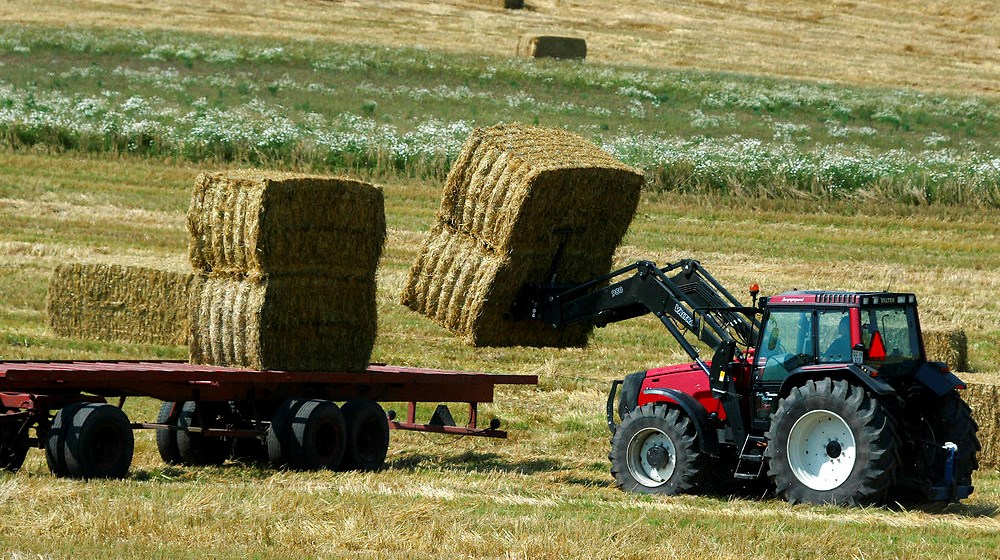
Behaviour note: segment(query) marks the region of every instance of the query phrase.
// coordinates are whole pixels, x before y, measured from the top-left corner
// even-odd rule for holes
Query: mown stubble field
[[[248,165],[355,175],[384,187],[389,233],[379,276],[379,334],[373,359],[397,364],[539,375],[539,387],[505,388],[480,414],[501,417],[512,438],[502,442],[394,432],[386,469],[377,473],[287,472],[234,463],[218,468],[165,467],[149,434],[139,434],[130,478],[89,483],[54,478],[36,449],[18,474],[0,476],[0,551],[9,558],[415,558],[624,558],[712,556],[722,558],[991,558],[1000,547],[1000,476],[990,468],[978,471],[975,494],[962,504],[913,509],[790,506],[759,491],[736,496],[641,497],[616,491],[608,471],[604,402],[609,381],[626,373],[685,359],[655,320],[639,320],[599,330],[586,350],[470,349],[435,324],[397,304],[405,274],[437,209],[443,174],[468,128],[510,119],[569,128],[617,150],[658,174],[616,260],[697,258],[735,292],[757,281],[765,294],[796,288],[916,291],[925,326],[966,328],[974,378],[991,381],[1000,370],[998,173],[998,15],[989,3],[964,0],[949,2],[621,2],[612,14],[604,2],[539,0],[519,14],[472,2],[166,1],[44,3],[27,0],[0,6],[0,359],[185,358],[186,349],[58,338],[45,327],[46,281],[58,262],[119,253],[152,258],[186,254],[184,213],[198,171]],[[542,31],[586,36],[592,52],[585,64],[535,64],[507,59],[521,33]],[[159,403],[135,398],[124,407],[134,421],[152,419]]]

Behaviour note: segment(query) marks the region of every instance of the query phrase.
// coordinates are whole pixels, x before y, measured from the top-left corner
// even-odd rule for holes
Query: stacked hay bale
[[[203,289],[191,299],[191,359],[192,363],[293,371],[316,371],[363,370],[368,364],[376,333],[375,275],[385,236],[384,204],[381,190],[368,184],[347,179],[246,171],[199,175],[188,216],[191,264],[205,275]]]
[[[190,328],[189,298],[201,290],[201,280],[184,259],[110,257],[106,260],[59,264],[50,279],[46,304],[49,327],[60,336],[163,345],[185,345]]]
[[[514,324],[502,318],[524,284],[549,281],[553,271],[560,283],[580,282],[610,271],[613,254],[634,216],[643,180],[642,173],[623,164],[578,135],[559,130],[513,125],[501,125],[475,130],[465,144],[446,181],[442,204],[435,224],[411,270],[401,298],[403,304],[430,317],[476,346],[583,346],[592,327],[578,326],[555,330],[536,322]],[[563,247],[557,268],[551,269],[562,242]]]
[[[582,59],[586,59],[587,51],[586,40],[582,38],[551,36],[534,36],[524,35],[519,40],[516,55],[531,58]]]
[[[982,447],[978,457],[981,465],[1000,469],[1000,405],[1000,380],[995,376],[975,375],[963,374],[962,377],[968,388],[962,392],[962,397],[971,407],[973,416],[979,427],[978,437]]]
[[[965,331],[961,329],[937,330],[928,330],[924,329],[923,336],[926,356],[928,361],[946,362],[953,371],[968,371],[968,341]]]

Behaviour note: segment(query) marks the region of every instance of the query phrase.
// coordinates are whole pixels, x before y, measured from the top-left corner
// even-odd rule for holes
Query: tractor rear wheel
[[[955,467],[955,480],[958,485],[972,485],[972,474],[978,467],[977,452],[982,448],[977,436],[978,426],[973,418],[969,405],[961,398],[957,392],[952,391],[941,398],[940,405],[930,417],[931,426],[935,431],[935,441],[941,444],[952,442],[958,446]],[[940,457],[941,464],[934,466],[933,472],[944,472],[944,458]]]
[[[663,403],[650,403],[634,409],[626,414],[612,438],[609,456],[611,463],[611,472],[620,488],[626,491],[641,493],[674,495],[694,490],[703,481],[706,457],[698,448],[694,424],[687,416]]]
[[[829,503],[849,505],[871,504],[883,500],[893,481],[899,462],[899,441],[892,419],[878,401],[870,397],[866,391],[843,380],[824,379],[793,388],[789,395],[782,399],[772,418],[770,429],[765,435],[769,443],[764,453],[769,462],[768,474],[775,486],[777,493],[791,503]]]

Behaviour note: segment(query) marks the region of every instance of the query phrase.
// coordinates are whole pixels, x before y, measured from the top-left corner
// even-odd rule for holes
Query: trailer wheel
[[[66,463],[65,450],[66,435],[72,422],[72,418],[80,408],[88,403],[82,402],[76,402],[67,405],[58,410],[50,427],[45,442],[45,452],[46,462],[51,473],[59,478],[69,476],[69,470]]]
[[[861,388],[842,380],[822,379],[794,388],[780,403],[772,418],[770,430],[764,435],[769,442],[764,454],[769,461],[769,474],[778,494],[791,503],[829,503],[849,505],[863,505],[882,501],[893,482],[899,462],[899,440],[892,420],[881,404]]]
[[[389,427],[385,411],[377,402],[363,399],[347,401],[341,409],[346,425],[346,450],[341,466],[341,470],[377,471],[383,466],[389,445]]]
[[[642,493],[674,495],[694,490],[701,482],[705,473],[705,456],[697,447],[695,426],[690,419],[675,408],[671,408],[662,403],[650,403],[634,409],[626,414],[611,440],[611,449],[609,456],[617,486],[626,491]]]
[[[177,436],[177,431],[166,429],[156,430],[156,443],[158,451],[163,461],[169,465],[174,465],[181,464],[183,460],[178,447]],[[156,419],[156,423],[161,424],[167,424],[171,413],[176,403],[167,401],[169,402],[163,402]],[[176,422],[171,425],[176,425]]]
[[[89,403],[79,408],[70,421],[70,428],[65,436],[65,462],[70,475],[77,478],[124,478],[127,474],[132,460],[134,449],[134,437],[129,419],[121,409],[107,403]]]
[[[200,433],[186,431],[190,427],[215,427],[219,417],[224,411],[220,403],[188,401],[183,404],[177,425],[182,429],[176,432],[178,451],[184,464],[196,466],[211,465],[221,465],[230,455],[232,450],[228,441],[223,438],[207,437]]]
[[[340,410],[333,402],[321,400],[289,400],[279,406],[268,434],[268,448],[271,461],[276,465],[305,470],[326,469],[337,469],[344,455],[346,444],[346,425]]]
[[[23,464],[30,446],[27,440],[27,434],[21,431],[23,422],[15,420],[4,421],[4,415],[9,409],[0,407],[0,468],[9,472],[17,472]]]

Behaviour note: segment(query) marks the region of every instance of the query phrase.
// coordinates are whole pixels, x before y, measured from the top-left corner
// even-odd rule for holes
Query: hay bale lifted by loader
[[[500,125],[475,130],[467,141],[447,178],[442,204],[433,227],[409,273],[401,298],[403,304],[435,320],[476,346],[585,346],[592,326],[576,326],[557,330],[538,324],[515,324],[503,318],[524,284],[557,281],[561,283],[578,282],[609,272],[613,256],[635,213],[644,177],[639,171],[625,165],[580,136],[565,131],[517,125]]]

